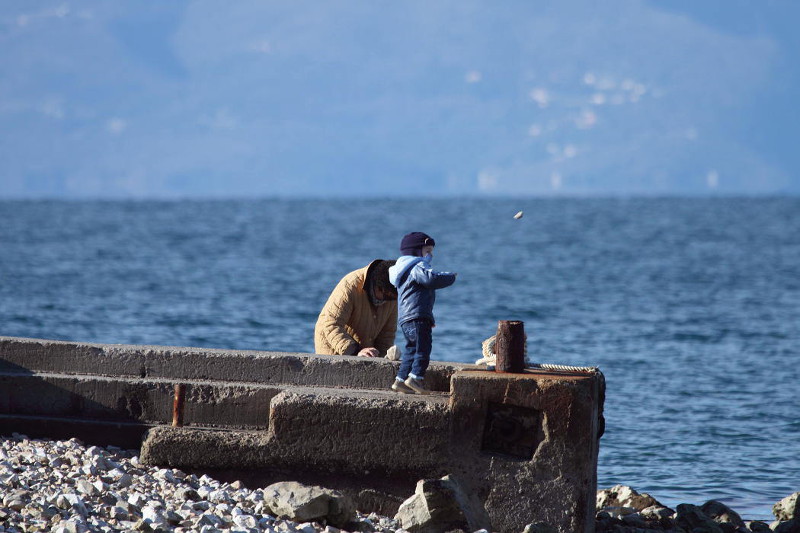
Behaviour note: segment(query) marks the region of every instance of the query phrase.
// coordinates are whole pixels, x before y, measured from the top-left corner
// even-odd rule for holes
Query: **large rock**
[[[598,511],[608,507],[630,507],[640,511],[652,506],[664,507],[661,503],[647,493],[639,493],[630,487],[622,485],[617,485],[611,488],[597,491],[596,507]]]
[[[267,487],[263,490],[264,496],[264,504],[276,516],[289,519],[298,522],[324,521],[340,529],[356,519],[355,507],[351,499],[337,491],[315,486],[308,486],[295,482],[278,482]]]
[[[701,506],[701,511],[716,522],[719,523],[726,523],[731,524],[737,528],[746,526],[739,514],[721,502],[714,500],[710,500]]]
[[[448,475],[440,479],[419,480],[414,495],[402,503],[395,518],[405,530],[415,533],[439,533],[459,529],[472,532],[482,529],[491,530],[490,519],[481,502],[464,492],[457,482]]]
[[[699,507],[689,504],[681,504],[677,506],[676,521],[677,525],[685,530],[694,533],[725,533],[720,525],[702,511]]]
[[[783,521],[777,524],[774,529],[774,533],[800,533],[800,517],[798,517],[787,521]]]
[[[800,492],[797,492],[781,500],[773,505],[772,511],[777,520],[782,521],[788,521],[800,517]]]
[[[540,522],[528,524],[523,531],[523,533],[558,533],[558,530],[554,527],[546,523]]]

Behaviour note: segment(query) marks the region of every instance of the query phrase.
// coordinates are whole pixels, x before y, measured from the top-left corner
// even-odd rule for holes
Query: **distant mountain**
[[[95,0],[67,3],[9,0],[0,6],[0,197],[127,197],[351,195],[774,194],[800,192],[800,160],[794,148],[800,127],[796,107],[798,81],[797,38],[789,23],[800,10],[788,1],[762,3],[619,0],[612,3],[577,1],[324,2],[106,2]]]

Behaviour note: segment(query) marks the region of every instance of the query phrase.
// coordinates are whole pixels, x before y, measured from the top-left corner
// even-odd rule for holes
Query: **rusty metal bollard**
[[[502,320],[498,322],[498,328],[496,336],[495,345],[496,360],[495,367],[495,372],[514,373],[523,373],[525,366],[525,342],[524,323],[521,321],[504,321]]]
[[[184,404],[185,390],[186,386],[183,384],[176,384],[174,387],[173,416],[172,423],[172,427],[182,427],[183,425]]]

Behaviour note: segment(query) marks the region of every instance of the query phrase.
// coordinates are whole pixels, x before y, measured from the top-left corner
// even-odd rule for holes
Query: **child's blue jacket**
[[[449,272],[438,272],[432,269],[430,265],[423,257],[407,256],[398,257],[396,264],[389,268],[389,280],[398,290],[398,323],[402,324],[413,319],[428,319],[434,324],[433,308],[435,301],[435,290],[451,286],[455,282],[456,274]]]

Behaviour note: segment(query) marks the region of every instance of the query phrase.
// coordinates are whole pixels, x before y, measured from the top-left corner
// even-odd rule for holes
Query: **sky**
[[[384,1],[311,1],[97,0],[68,1],[4,0],[0,5],[0,198],[202,198],[402,196],[797,195],[800,191],[800,113],[800,38],[792,25],[800,18],[800,3],[790,0],[656,0]]]

